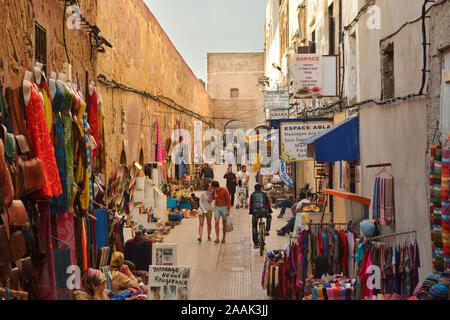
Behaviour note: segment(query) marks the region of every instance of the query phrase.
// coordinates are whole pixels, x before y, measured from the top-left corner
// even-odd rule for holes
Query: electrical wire
[[[63,38],[64,46],[66,54],[67,60],[68,63],[71,64],[70,61],[67,45],[66,40],[66,32],[65,28],[66,22],[66,11],[68,6],[69,0],[65,0],[63,14],[63,19],[62,24],[63,30]]]

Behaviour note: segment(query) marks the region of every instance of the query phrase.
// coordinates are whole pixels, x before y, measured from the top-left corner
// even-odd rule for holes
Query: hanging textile
[[[44,111],[50,137],[54,136],[53,135],[52,128],[53,130],[53,116],[52,103],[50,91],[48,84],[47,79],[44,73],[42,71],[41,74],[41,81],[38,87],[39,91],[42,95],[44,99]]]
[[[92,94],[89,95],[88,102],[88,115],[90,130],[90,135],[92,135],[96,142],[98,146],[99,144],[99,130],[98,99],[97,92],[95,87],[91,85],[92,87]],[[96,157],[98,152],[98,148],[92,150],[92,157]]]
[[[31,92],[30,101],[26,104],[26,108],[28,132],[30,136],[33,148],[33,149],[42,162],[45,180],[45,182],[41,190],[37,192],[37,197],[50,198],[62,194],[62,188],[52,144],[45,118],[43,103],[36,86],[34,83],[24,79],[30,86]]]
[[[67,212],[69,203],[69,194],[67,176],[67,166],[66,151],[64,141],[65,141],[64,128],[61,116],[61,113],[65,97],[63,93],[62,93],[57,86],[55,96],[53,102],[53,110],[55,114],[55,146],[54,151],[60,179],[62,188],[62,194],[53,198],[51,203],[52,213],[54,214],[58,214]]]
[[[106,209],[98,209],[97,211],[96,209],[94,214],[97,219],[97,221],[95,221],[96,239],[96,244],[98,248],[102,248],[107,246],[108,244],[107,238],[108,232],[108,214]]]
[[[64,130],[64,141],[66,157],[67,180],[68,198],[70,204],[73,204],[73,197],[72,197],[74,189],[74,158],[73,147],[74,149],[73,132],[72,119],[70,113],[75,97],[68,89],[65,85],[64,87],[64,101],[61,114],[61,119],[63,124]]]
[[[57,215],[56,217],[57,233],[57,237],[65,242],[70,244],[75,249],[75,239],[74,218],[71,210],[66,212],[67,213]],[[59,249],[70,249],[70,246],[59,241],[58,246]],[[71,254],[72,264],[75,264],[76,260],[76,254],[73,248],[70,253]]]
[[[373,219],[377,220],[382,226],[395,226],[395,209],[394,186],[394,177],[384,177],[376,176],[374,184],[373,201],[372,207],[373,211]]]
[[[444,268],[443,253],[442,230],[442,206],[441,191],[442,163],[442,151],[441,144],[432,145],[431,151],[430,174],[430,209],[432,230],[431,230],[433,246],[433,263],[436,271],[442,272]]]
[[[37,275],[39,290],[39,299],[44,300],[56,300],[56,289],[54,267],[53,246],[52,248],[50,213],[50,201],[38,200],[37,205],[40,216],[39,221],[39,228],[38,226],[39,234],[45,247],[46,256],[44,262],[39,265]]]
[[[442,203],[441,207],[442,211],[442,236],[443,248],[444,270],[450,270],[450,210],[449,191],[450,159],[450,146],[446,145],[443,150],[442,165],[442,184],[441,195]]]

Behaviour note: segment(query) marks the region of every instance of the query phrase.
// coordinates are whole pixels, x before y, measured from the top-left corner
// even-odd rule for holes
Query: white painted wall
[[[373,189],[375,176],[379,169],[366,169],[367,165],[383,163],[392,163],[392,167],[387,169],[393,174],[395,181],[395,199],[396,221],[395,232],[417,230],[417,236],[420,252],[420,258],[422,266],[420,270],[420,280],[428,273],[432,271],[430,223],[427,202],[427,172],[425,166],[425,153],[427,140],[426,105],[425,100],[421,99],[391,106],[374,106],[363,108],[360,113],[360,127],[362,182],[362,188],[363,196],[373,199]],[[369,214],[372,215],[372,208]]]

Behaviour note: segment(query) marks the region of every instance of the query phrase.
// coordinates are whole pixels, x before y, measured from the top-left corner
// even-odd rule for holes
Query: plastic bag
[[[226,232],[230,232],[234,230],[234,228],[232,220],[231,215],[227,217],[226,224]]]

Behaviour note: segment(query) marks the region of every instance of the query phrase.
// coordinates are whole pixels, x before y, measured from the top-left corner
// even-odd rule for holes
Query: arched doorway
[[[142,165],[143,167],[144,163],[144,152],[142,147],[140,150],[139,162],[141,166]]]
[[[124,148],[123,148],[121,153],[120,160],[120,164],[126,166],[127,166],[127,158],[126,153]]]

